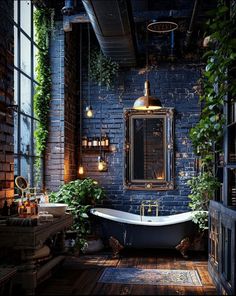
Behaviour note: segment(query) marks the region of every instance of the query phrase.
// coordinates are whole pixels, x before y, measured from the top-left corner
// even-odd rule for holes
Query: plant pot
[[[101,238],[96,237],[92,236],[93,237],[89,237],[88,236],[87,241],[85,245],[82,249],[82,252],[85,254],[91,254],[101,251],[104,247],[103,243],[101,239]]]
[[[66,241],[68,239],[74,239],[75,240],[77,236],[78,232],[75,230],[67,230],[65,233],[65,237]]]

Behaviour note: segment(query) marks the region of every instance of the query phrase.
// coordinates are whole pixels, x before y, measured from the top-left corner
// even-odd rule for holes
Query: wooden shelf
[[[108,146],[104,147],[100,147],[98,146],[96,147],[82,147],[82,152],[85,153],[99,153],[100,151],[104,152],[108,152],[110,151],[110,147]]]

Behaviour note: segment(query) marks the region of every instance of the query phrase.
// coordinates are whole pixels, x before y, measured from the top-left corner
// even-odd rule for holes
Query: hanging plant
[[[234,99],[236,96],[236,89],[235,78],[230,77],[229,71],[234,65],[236,57],[235,51],[236,47],[235,30],[236,32],[235,15],[235,4],[231,8],[231,15],[229,18],[229,9],[222,0],[218,0],[217,10],[212,11],[213,18],[208,21],[209,30],[208,35],[209,44],[213,47],[206,52],[204,56],[207,60],[205,70],[201,81],[202,85],[202,91],[199,97],[204,106],[201,113],[199,122],[190,130],[190,138],[195,152],[199,157],[202,164],[202,171],[199,176],[193,178],[188,183],[191,188],[191,195],[188,196],[192,200],[189,205],[193,209],[204,210],[208,209],[208,203],[204,203],[205,195],[201,190],[203,188],[208,192],[207,197],[208,200],[213,197],[214,191],[220,184],[214,176],[214,154],[221,151],[223,136],[223,127],[225,123],[225,119],[223,115],[223,110],[224,100],[226,100],[229,92]],[[201,215],[195,218],[195,222],[203,229],[208,227],[203,225]]]
[[[34,13],[34,19],[36,42],[40,49],[37,54],[36,58],[37,64],[35,71],[36,71],[36,80],[38,83],[35,89],[34,102],[34,111],[35,115],[38,120],[36,128],[34,133],[35,139],[35,146],[37,158],[35,163],[36,167],[36,180],[38,180],[40,174],[41,166],[41,159],[40,159],[43,155],[46,147],[46,143],[48,134],[48,116],[50,103],[51,81],[50,61],[49,56],[49,43],[50,33],[52,29],[53,24],[53,20],[54,10],[45,8],[37,8]]]
[[[119,68],[119,64],[110,58],[103,55],[101,51],[97,50],[93,50],[91,54],[90,65],[90,71],[89,75],[92,80],[98,83],[99,86],[105,85],[108,90],[112,87],[114,80],[115,76],[117,73]]]

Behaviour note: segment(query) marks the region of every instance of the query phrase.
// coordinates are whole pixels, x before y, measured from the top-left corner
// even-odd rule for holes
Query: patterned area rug
[[[107,283],[130,284],[160,285],[171,285],[192,286],[202,286],[197,270],[179,270],[157,269],[149,269],[127,268],[109,268],[111,267],[105,269],[98,282]]]

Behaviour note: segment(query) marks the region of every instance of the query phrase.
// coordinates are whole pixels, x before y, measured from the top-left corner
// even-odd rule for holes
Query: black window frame
[[[14,34],[14,45],[18,44],[14,48],[14,55],[17,55],[17,65],[14,59],[14,97],[15,103],[17,107],[14,111],[14,116],[17,115],[17,123],[14,127],[14,137],[17,136],[17,139],[13,142],[16,143],[16,147],[14,147],[14,167],[18,168],[14,172],[15,176],[23,175],[24,176],[28,175],[31,178],[27,179],[31,187],[38,185],[38,186],[42,186],[42,184],[36,184],[34,168],[36,158],[40,158],[43,164],[42,156],[37,156],[35,152],[34,137],[34,126],[36,126],[38,119],[34,115],[34,98],[35,88],[39,83],[35,80],[34,75],[35,64],[36,60],[35,56],[34,47],[40,50],[34,39],[34,21],[33,19],[35,6],[33,5],[32,1],[28,1],[30,8],[31,17],[30,28],[30,37],[24,30],[21,26],[21,0],[14,0],[14,10],[17,5],[17,15],[15,20],[15,12],[13,15],[14,32],[16,28],[16,37]],[[30,47],[31,53],[29,58],[30,60],[30,75],[25,72],[21,67],[21,35],[24,35],[30,43]],[[30,114],[28,114],[22,110],[21,105],[22,100],[21,95],[21,88],[22,86],[21,81],[22,77],[26,78],[30,80],[30,101],[31,107]],[[21,151],[21,120],[23,117],[27,118],[30,122],[30,144],[29,150],[26,154]],[[21,164],[22,158],[29,162],[29,168],[28,173],[23,171]],[[44,172],[42,166],[41,173],[41,177],[43,176]],[[17,44],[15,39],[15,38],[17,39]]]

